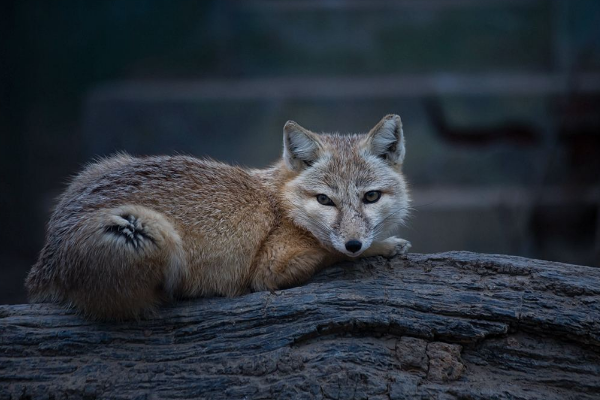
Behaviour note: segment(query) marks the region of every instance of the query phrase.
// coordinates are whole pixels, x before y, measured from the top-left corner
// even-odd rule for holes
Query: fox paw
[[[386,239],[380,242],[373,243],[371,247],[363,254],[365,257],[374,256],[382,256],[386,258],[391,258],[400,255],[405,255],[411,247],[411,243],[404,239],[393,236]]]
[[[390,247],[388,255],[383,255],[390,258],[396,256],[401,255],[405,255],[412,246],[410,242],[404,239],[396,237],[390,237],[383,242],[389,242]]]

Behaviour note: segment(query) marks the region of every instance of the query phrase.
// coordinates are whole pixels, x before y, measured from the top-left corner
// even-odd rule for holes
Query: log
[[[0,306],[0,399],[184,399],[195,398],[258,399],[286,398],[327,399],[600,399],[600,269],[500,255],[451,252],[385,260],[379,257],[339,264],[320,273],[307,284],[281,291],[252,293],[238,298],[212,298],[184,301],[162,308],[154,319],[127,323],[99,323],[87,321],[68,310],[52,304]]]

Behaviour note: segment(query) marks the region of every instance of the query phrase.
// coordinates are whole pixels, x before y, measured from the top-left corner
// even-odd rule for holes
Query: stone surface
[[[260,292],[233,299],[221,298],[197,299],[164,307],[155,319],[130,323],[102,324],[86,321],[69,311],[51,304],[0,306],[0,399],[92,399],[241,398],[252,399],[291,398],[343,399],[589,399],[600,398],[600,269],[506,256],[454,252],[428,255],[410,254],[407,260],[374,258],[339,265],[322,272],[306,285],[272,293]]]

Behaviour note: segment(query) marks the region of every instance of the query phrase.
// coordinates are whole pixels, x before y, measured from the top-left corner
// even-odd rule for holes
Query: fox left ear
[[[300,171],[312,165],[318,159],[322,145],[318,135],[302,127],[293,121],[288,121],[284,127],[283,157],[288,168],[293,171]]]
[[[393,165],[402,164],[405,154],[405,149],[404,138],[401,119],[398,115],[386,115],[367,135],[367,144],[371,153],[385,160]]]

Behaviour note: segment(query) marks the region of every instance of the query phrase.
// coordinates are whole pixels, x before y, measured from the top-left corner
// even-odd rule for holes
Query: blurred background
[[[412,187],[415,211],[403,233],[418,253],[457,250],[508,254],[596,266],[600,265],[600,3],[596,0],[280,0],[180,1],[152,0],[113,1],[21,0],[0,3],[0,303],[26,302],[23,280],[43,244],[45,225],[55,201],[69,179],[91,159],[123,150],[136,155],[186,153],[257,167],[267,166],[279,157],[283,124],[290,118],[315,131],[366,132],[388,112],[402,115],[407,144],[405,172]]]

